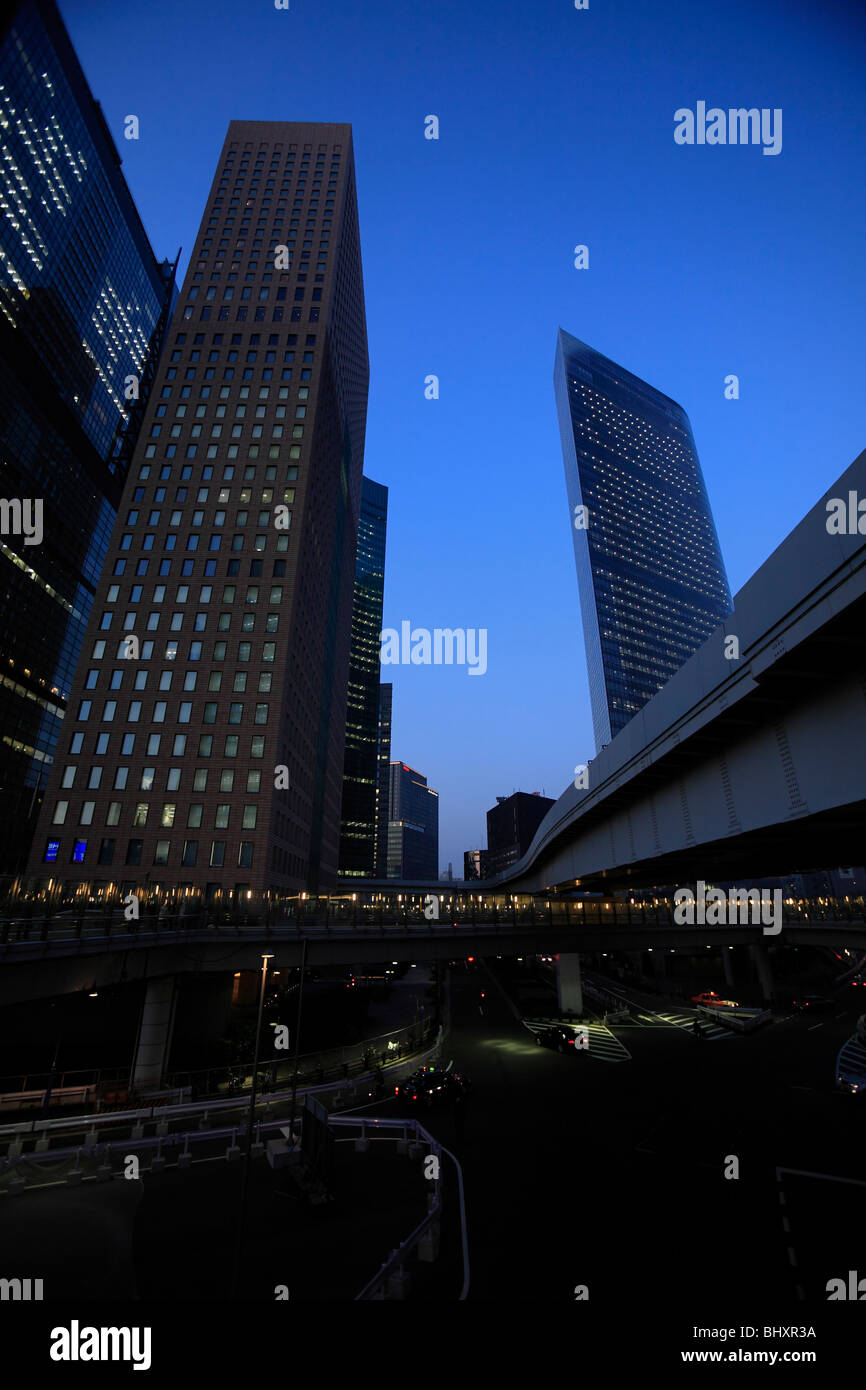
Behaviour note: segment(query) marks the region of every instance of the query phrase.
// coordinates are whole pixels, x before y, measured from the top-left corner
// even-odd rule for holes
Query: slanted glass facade
[[[614,737],[701,645],[732,608],[730,591],[688,416],[678,404],[560,328],[558,337],[554,378],[574,544],[597,751]]]
[[[0,178],[5,216],[0,223],[0,314],[20,334],[51,376],[53,388],[102,459],[109,459],[118,436],[123,433],[131,405],[125,393],[126,378],[143,374],[166,288],[120,171],[120,159],[97,104],[93,101],[53,6],[31,0],[19,7],[0,45],[0,125],[3,151]]]
[[[374,877],[376,854],[376,821],[379,708],[380,642],[382,625],[388,489],[365,477],[362,482],[361,503],[358,533],[347,704],[340,851],[340,875]]]
[[[117,151],[83,75],[55,6],[47,0],[29,0],[15,9],[0,32],[0,192],[4,214],[0,222],[0,498],[28,500],[41,508],[41,536],[28,540],[3,520],[0,530],[0,874],[22,870],[58,739],[95,591],[104,562],[130,452],[148,390],[171,285],[170,268],[157,264],[121,173]],[[128,378],[138,378],[139,401],[126,399]]]

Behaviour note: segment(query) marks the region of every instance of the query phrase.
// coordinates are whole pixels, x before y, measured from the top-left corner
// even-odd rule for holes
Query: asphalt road
[[[827,1310],[826,1282],[854,1270],[866,1277],[866,1102],[833,1091],[835,1053],[854,1028],[860,1000],[816,1017],[794,1016],[746,1036],[721,1034],[699,1043],[683,1025],[651,1017],[611,1029],[616,1048],[592,1032],[589,1050],[560,1054],[537,1046],[484,966],[469,974],[460,966],[452,973],[449,1054],[474,1083],[461,1123],[450,1110],[422,1112],[422,1123],[460,1159],[465,1183],[471,1275],[469,1301],[573,1303],[577,1286],[588,1286],[590,1310],[616,1318],[649,1310],[705,1323],[766,1321],[772,1314],[799,1323],[811,1307]],[[286,1282],[293,1300],[350,1300],[424,1211],[424,1180],[402,1160],[355,1157],[342,1146],[344,1169],[337,1206],[313,1221],[280,1193],[281,1181],[261,1160],[254,1171],[244,1275],[246,1296],[269,1298],[275,1282]],[[233,1233],[240,1169],[218,1157],[211,1165],[146,1178],[138,1210],[102,1213],[112,1229],[90,1235],[96,1263],[90,1296],[134,1286],[142,1298],[226,1297],[226,1257]],[[35,1231],[56,1241],[50,1287],[67,1294],[67,1279],[81,1280],[68,1255],[78,1246],[75,1217],[91,1223],[90,1204],[106,1205],[106,1187],[20,1196],[6,1206],[5,1243],[25,1272],[43,1273],[23,1257]],[[440,1263],[419,1268],[414,1289],[425,1300],[453,1302],[462,1280],[455,1184],[446,1168],[449,1205]],[[406,1103],[391,1099],[362,1107],[370,1115],[398,1116]],[[733,1156],[740,1162],[737,1180],[723,1176]],[[658,1013],[689,1014],[654,1000]],[[509,963],[490,964],[502,976]]]
[[[866,1104],[832,1090],[835,1052],[854,1027],[858,1010],[852,1003],[815,1018],[796,1016],[749,1035],[699,1042],[684,1028],[660,1024],[613,1028],[632,1056],[614,1064],[590,1053],[558,1054],[536,1046],[487,975],[460,972],[453,978],[450,1053],[474,1081],[462,1138],[448,1113],[435,1114],[424,1123],[461,1158],[465,1177],[472,1276],[470,1300],[527,1299],[548,1303],[574,1300],[576,1285],[588,1285],[591,1303],[699,1308],[709,1317],[738,1309],[753,1321],[782,1304],[800,1314],[811,1299],[826,1307],[826,1282],[860,1266],[866,1275],[864,1189],[830,1179],[865,1180]],[[729,1155],[739,1160],[739,1179],[725,1179]],[[776,1172],[778,1168],[825,1175],[807,1178]],[[486,992],[482,1015],[477,1002],[480,987]]]

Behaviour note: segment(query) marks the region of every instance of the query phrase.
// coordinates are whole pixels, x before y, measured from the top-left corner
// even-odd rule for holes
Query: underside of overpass
[[[734,882],[862,863],[866,841],[866,800],[863,774],[866,721],[866,597],[861,597],[788,652],[780,641],[771,664],[744,674],[746,688],[711,697],[720,705],[712,718],[694,724],[640,760],[601,797],[590,799],[581,814],[563,813],[561,830],[540,828],[545,840],[525,870],[490,885],[519,892],[573,889],[610,892],[618,889],[685,884],[696,881]]]
[[[814,872],[863,863],[866,846],[866,800],[838,809],[744,833],[634,863],[583,875],[578,882],[581,890],[606,893],[626,889],[670,889],[695,883],[699,878],[714,884],[737,882],[744,885],[763,878]],[[577,881],[568,879],[550,889],[570,891]]]
[[[191,973],[260,971],[263,950],[273,953],[271,970],[299,967],[304,957],[307,967],[391,961],[463,960],[469,955],[484,957],[668,948],[682,951],[704,950],[709,945],[818,945],[866,950],[866,920],[785,924],[778,935],[764,936],[758,926],[679,926],[641,921],[637,911],[632,924],[578,923],[442,926],[431,929],[393,927],[380,930],[346,931],[307,930],[302,938],[295,932],[247,930],[240,941],[235,932],[172,933],[170,938],[154,944],[140,943],[127,950],[97,948],[22,960],[0,972],[0,1007],[18,1002]]]

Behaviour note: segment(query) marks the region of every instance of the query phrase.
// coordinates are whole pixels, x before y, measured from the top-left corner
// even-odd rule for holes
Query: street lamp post
[[[237,1297],[244,1240],[247,1199],[255,1118],[256,1088],[260,1046],[260,1040],[268,962],[273,957],[273,953],[263,953],[263,959],[255,1039],[254,1058],[250,1102],[247,1124],[247,1134],[246,1151],[244,1156],[238,1228],[232,1286],[232,1297]]]
[[[290,1122],[291,1141],[294,1145],[294,1124],[296,1105],[296,1098],[302,1008],[307,944],[306,936],[302,942],[301,969],[300,975],[299,996],[293,1071]]]
[[[62,1037],[62,1023],[58,1032],[48,1082],[43,1098],[42,1111],[42,1118],[47,1119],[49,1114],[50,1104],[50,1099],[55,1078],[59,1055],[59,1051]]]

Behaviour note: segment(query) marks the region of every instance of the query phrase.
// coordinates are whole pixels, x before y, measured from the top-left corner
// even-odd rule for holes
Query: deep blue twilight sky
[[[479,678],[458,667],[394,667],[393,755],[420,769],[440,792],[440,865],[462,873],[462,850],[485,843],[485,809],[516,788],[558,796],[594,749],[570,524],[552,384],[555,333],[560,324],[682,404],[690,416],[733,592],[737,590],[866,444],[866,297],[863,277],[866,12],[857,0],[733,0],[711,5],[688,0],[595,0],[578,12],[571,0],[293,1],[285,12],[268,0],[59,0],[73,43],[122,153],[124,171],[158,256],[184,248],[183,274],[229,119],[349,121],[354,127],[371,373],[365,472],[390,488],[384,625],[488,628],[488,672]],[[672,138],[676,108],[706,106],[783,108],[783,151],[770,157],[757,146],[679,147]],[[125,115],[141,119],[140,142],[123,140]],[[590,269],[573,269],[573,246],[589,245]],[[740,400],[723,399],[726,374],[740,376]],[[440,141],[424,139],[424,117],[440,117]],[[440,376],[440,400],[423,397],[428,372]]]

